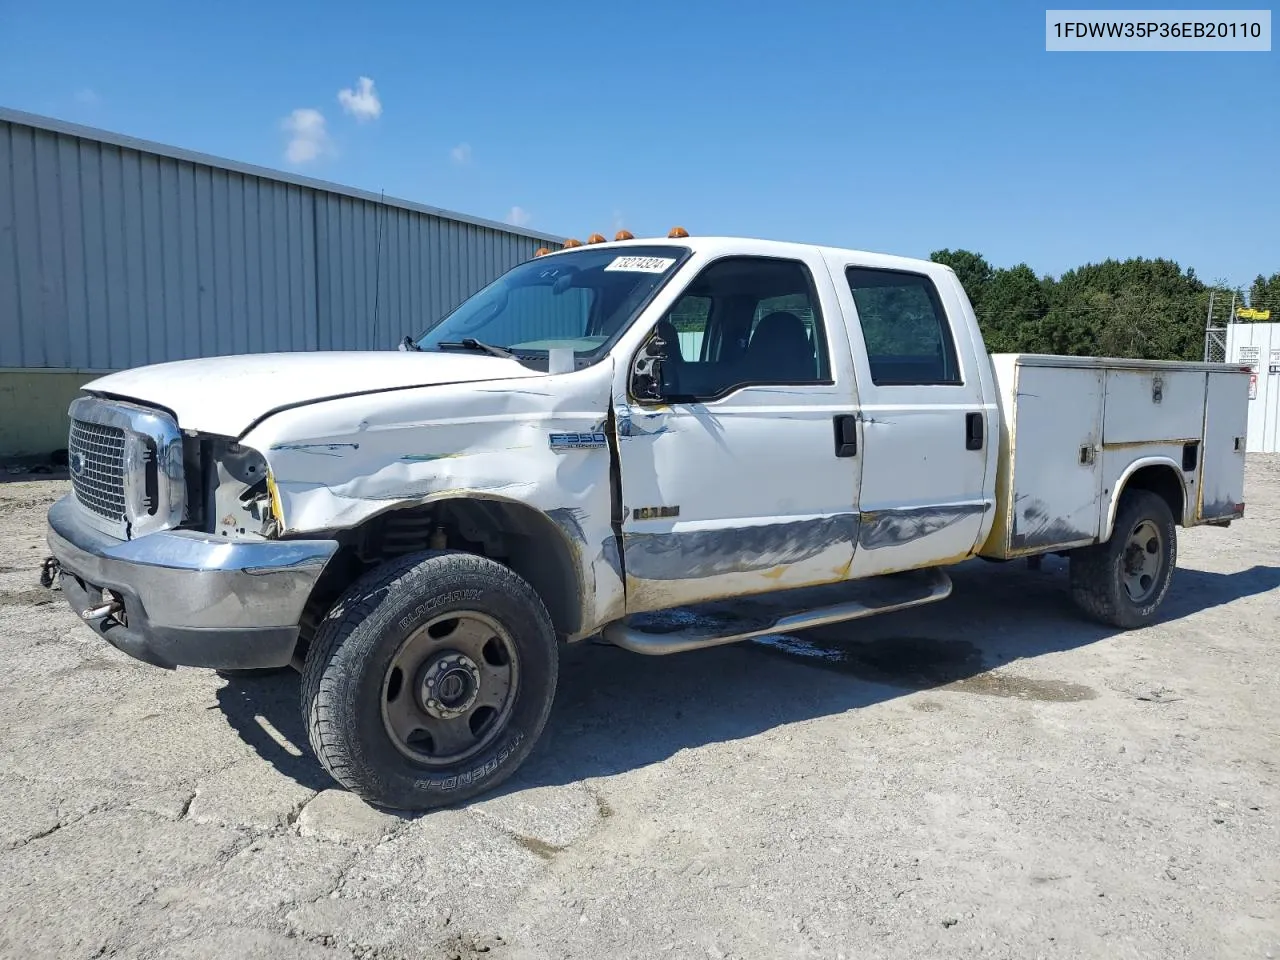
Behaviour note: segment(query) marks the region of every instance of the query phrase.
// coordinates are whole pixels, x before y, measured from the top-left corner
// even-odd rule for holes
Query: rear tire
[[[345,592],[319,627],[302,670],[302,711],[312,747],[323,766],[337,781],[372,805],[404,810],[424,810],[456,803],[495,788],[521,765],[542,733],[553,701],[558,675],[558,644],[552,621],[537,593],[509,568],[483,557],[453,551],[427,551],[393,561],[365,575]]]
[[[1070,582],[1073,601],[1081,610],[1099,622],[1124,629],[1138,628],[1151,622],[1168,591],[1176,565],[1177,552],[1175,520],[1164,498],[1146,490],[1127,490],[1121,496],[1111,536],[1108,541],[1073,551],[1070,558]]]

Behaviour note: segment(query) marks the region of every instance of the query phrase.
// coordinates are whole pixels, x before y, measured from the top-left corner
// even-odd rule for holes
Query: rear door
[[[664,608],[720,597],[767,592],[840,580],[848,576],[858,521],[857,401],[848,340],[836,295],[819,251],[809,250],[793,257],[729,256],[706,263],[654,328],[668,344],[663,373],[669,387],[665,403],[641,404],[627,393],[629,362],[620,373],[614,401],[622,503],[621,524],[629,613]]]
[[[1194,516],[1196,521],[1237,519],[1244,513],[1244,478],[1247,425],[1250,407],[1249,398],[1250,374],[1228,368],[1207,373],[1199,496]]]
[[[993,396],[984,398],[983,364],[990,364],[971,337],[954,333],[948,315],[961,316],[963,308],[953,284],[940,284],[928,273],[895,268],[870,267],[831,253],[828,262],[847,320],[859,393],[863,443],[859,535],[851,573],[860,577],[958,560],[972,553],[989,525],[994,502],[992,490],[998,441],[998,416]]]

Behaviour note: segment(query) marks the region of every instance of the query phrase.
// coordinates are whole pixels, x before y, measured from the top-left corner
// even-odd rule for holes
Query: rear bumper
[[[111,537],[88,525],[73,496],[66,496],[49,510],[47,540],[62,569],[61,585],[68,602],[86,624],[120,651],[157,667],[191,666],[224,669],[247,669],[286,666],[293,657],[303,609],[315,583],[338,546],[334,540],[235,542],[189,531],[162,531],[124,542]],[[108,600],[117,601],[112,612],[103,612]]]

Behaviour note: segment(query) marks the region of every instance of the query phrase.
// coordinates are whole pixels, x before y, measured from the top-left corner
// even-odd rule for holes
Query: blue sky
[[[1202,278],[1242,284],[1280,267],[1280,53],[1045,53],[1043,3],[702,2],[449,4],[400,1],[377,4],[225,1],[214,6],[149,2],[32,4],[0,0],[0,104],[484,216],[574,237],[624,226],[639,235],[663,233],[676,222],[693,231],[811,241],[920,256],[943,246],[975,249],[1002,267],[1025,261],[1042,274],[1113,256],[1166,256],[1195,269]],[[296,117],[292,163],[288,158],[290,117]]]

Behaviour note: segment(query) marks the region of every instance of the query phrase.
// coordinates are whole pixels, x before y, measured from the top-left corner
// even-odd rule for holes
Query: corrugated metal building
[[[331,349],[389,349],[543,245],[557,248],[560,238],[371,193],[0,108],[0,457],[45,453],[65,445],[65,410],[81,384],[103,372],[163,361],[230,353]]]

